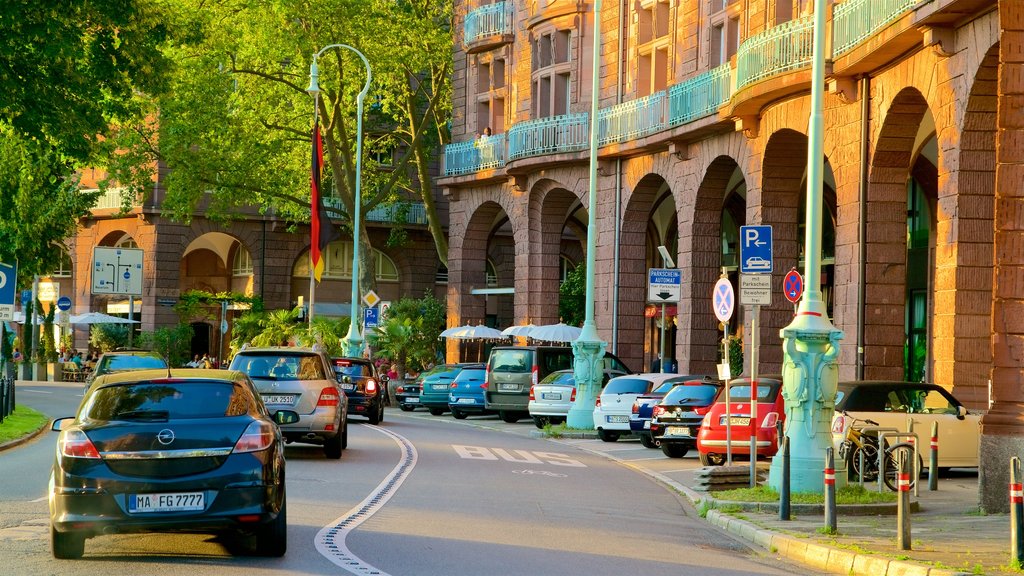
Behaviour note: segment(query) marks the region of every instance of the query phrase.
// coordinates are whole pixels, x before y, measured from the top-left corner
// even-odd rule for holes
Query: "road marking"
[[[315,539],[315,546],[318,552],[332,563],[353,574],[362,575],[389,576],[387,573],[360,559],[347,548],[346,541],[347,535],[378,511],[391,498],[413,470],[418,460],[418,455],[414,445],[406,438],[387,429],[376,426],[368,426],[368,428],[389,436],[398,444],[402,452],[402,456],[392,472],[361,502],[331,524],[321,529]]]
[[[48,496],[44,496],[33,500],[28,501],[31,503],[36,503],[40,502],[47,501],[49,497]]]
[[[496,461],[500,459],[508,462],[530,464],[546,464],[569,467],[586,467],[585,464],[562,453],[529,451],[525,450],[513,450],[517,456],[512,455],[509,451],[499,448],[490,448],[477,446],[457,445],[451,445],[460,458],[473,460]]]
[[[536,475],[552,477],[561,478],[565,478],[569,475],[547,471],[540,471],[527,469],[525,470],[516,470],[512,471],[513,474],[528,475]]]
[[[664,456],[660,457],[656,457],[640,458],[632,458],[627,460],[623,459],[626,461],[632,462],[641,461],[660,460],[664,460]]]
[[[54,393],[51,391],[47,391],[28,388],[29,389],[24,389],[20,391],[25,392],[29,392],[43,394],[50,394]]]

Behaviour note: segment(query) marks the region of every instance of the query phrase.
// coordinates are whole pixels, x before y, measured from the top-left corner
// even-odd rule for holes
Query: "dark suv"
[[[342,389],[348,398],[350,414],[365,416],[369,419],[369,424],[379,424],[384,418],[384,393],[378,373],[373,363],[369,360],[358,358],[336,357],[331,359],[335,374]]]

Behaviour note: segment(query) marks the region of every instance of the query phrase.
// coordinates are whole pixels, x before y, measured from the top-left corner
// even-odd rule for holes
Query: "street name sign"
[[[740,226],[740,272],[744,274],[765,273],[771,273],[773,269],[772,227],[768,225]]]
[[[740,299],[742,304],[746,306],[753,306],[758,305],[771,306],[771,274],[741,274],[740,279]]]
[[[8,263],[0,262],[0,320],[4,321],[13,320],[17,290],[16,292],[17,276],[17,263]]]
[[[113,294],[129,296],[142,296],[143,259],[143,250],[135,248],[105,247],[95,247],[93,255],[92,280],[92,294]]]
[[[679,303],[681,287],[681,270],[677,269],[655,268],[650,268],[649,272],[648,295],[648,302],[657,303]]]

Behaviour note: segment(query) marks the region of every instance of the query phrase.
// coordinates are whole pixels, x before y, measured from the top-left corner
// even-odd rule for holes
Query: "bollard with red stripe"
[[[938,487],[938,422],[932,422],[931,433],[929,459],[929,466],[928,487],[929,491],[937,491]]]
[[[836,499],[835,474],[833,448],[826,448],[826,453],[824,473],[824,489],[825,529],[830,534],[835,534],[837,531],[837,518]]]
[[[1024,518],[1024,486],[1021,481],[1020,474],[1020,459],[1012,456],[1010,464],[1010,482],[1009,486],[1010,504],[1010,518],[1011,562],[1024,563],[1024,533],[1021,529]]]
[[[897,533],[897,548],[904,550],[911,550],[911,520],[910,499],[911,475],[910,471],[914,466],[909,459],[910,451],[900,450],[898,457],[898,463],[897,486],[898,490],[897,509],[898,528]]]

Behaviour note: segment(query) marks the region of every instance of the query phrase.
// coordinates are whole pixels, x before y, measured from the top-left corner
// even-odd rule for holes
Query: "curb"
[[[4,443],[0,443],[0,452],[19,446],[28,442],[43,434],[43,432],[48,430],[52,421],[51,419],[47,419],[38,429],[24,436]]]

